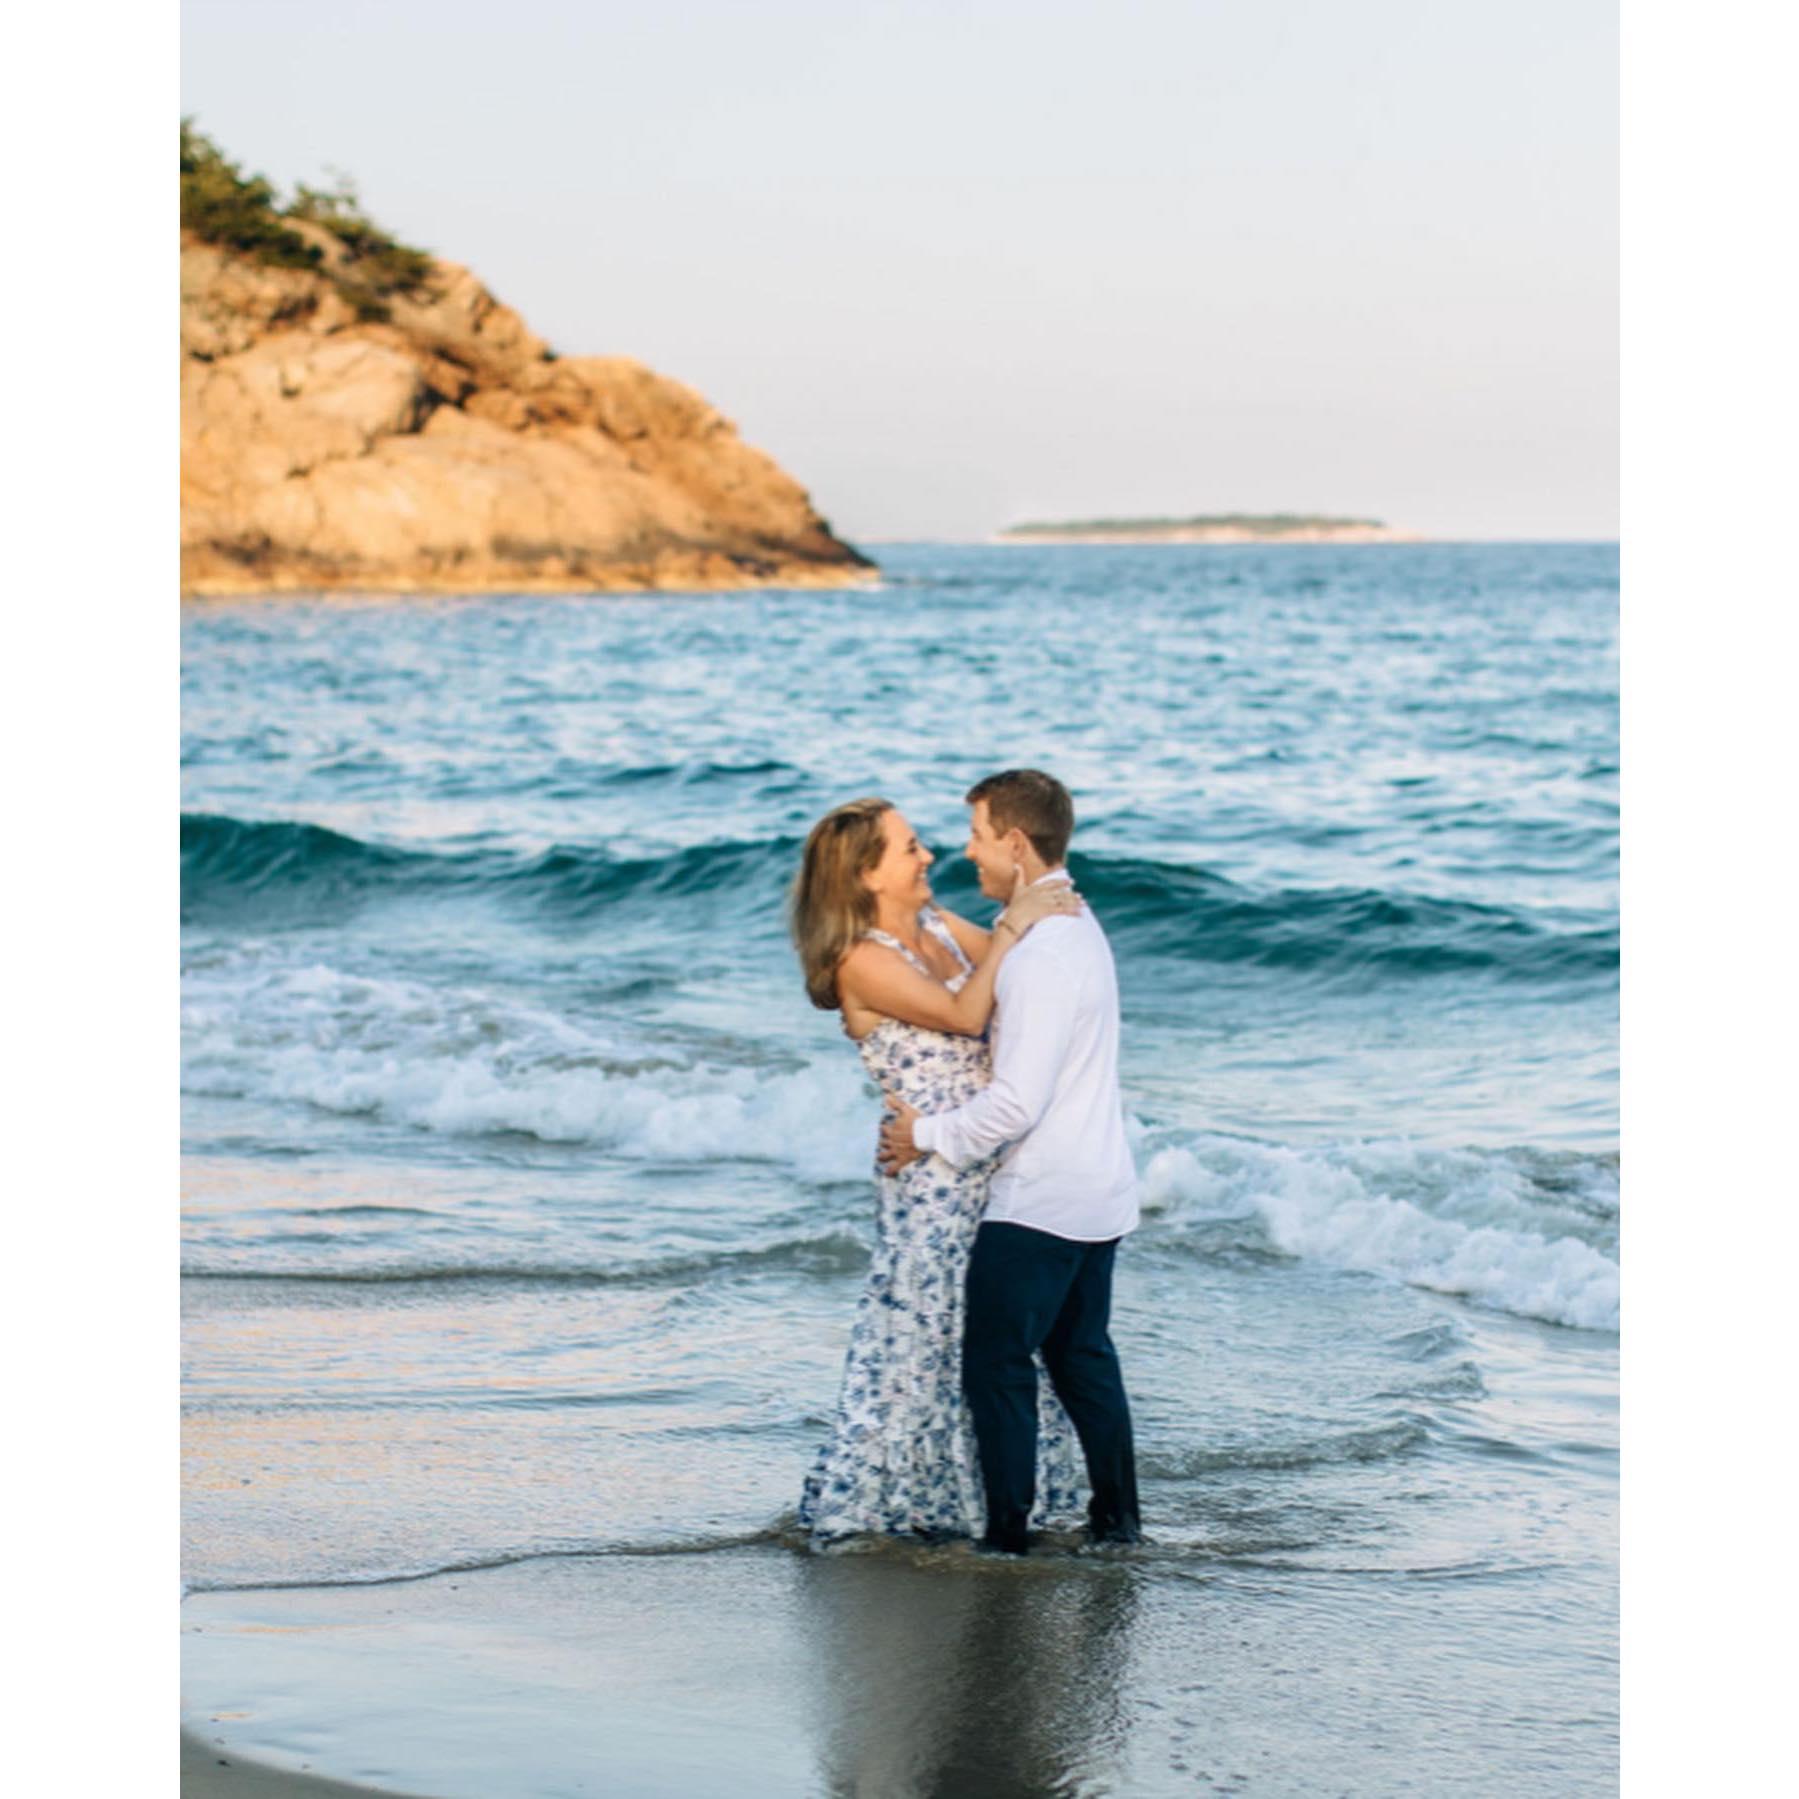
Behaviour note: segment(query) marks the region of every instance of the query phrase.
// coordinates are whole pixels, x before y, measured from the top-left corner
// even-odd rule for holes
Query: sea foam
[[[818,1063],[749,1060],[741,1043],[721,1038],[712,1046],[605,1019],[575,1019],[485,992],[354,974],[318,963],[255,969],[230,965],[189,973],[183,1005],[184,1092],[291,1102],[454,1136],[520,1133],[551,1143],[588,1144],[637,1160],[703,1163],[736,1159],[782,1161],[811,1181],[866,1178],[872,1168],[877,1109],[852,1053]]]
[[[1620,1324],[1616,1165],[1601,1157],[1549,1157],[1526,1151],[1435,1150],[1398,1141],[1297,1148],[1201,1134],[1154,1150],[1144,1166],[1145,1205],[1172,1231],[1186,1222],[1248,1217],[1258,1220],[1273,1248],[1288,1255],[1389,1277],[1506,1312],[1585,1329],[1615,1331]]]
[[[190,1093],[295,1103],[448,1136],[527,1135],[548,1143],[589,1145],[629,1160],[661,1163],[776,1162],[807,1183],[870,1179],[879,1104],[847,1044],[809,1060],[721,1034],[660,1032],[636,1020],[577,1018],[480,990],[359,974],[315,962],[269,961],[248,944],[217,962],[190,967],[184,999],[184,1089]],[[1619,1323],[1617,1165],[1604,1157],[1428,1148],[1397,1140],[1292,1147],[1204,1133],[1172,1135],[1134,1118],[1131,1135],[1144,1180],[1147,1231],[1157,1238],[1226,1219],[1252,1219],[1269,1246],[1286,1255],[1376,1274],[1554,1324],[1611,1332]]]

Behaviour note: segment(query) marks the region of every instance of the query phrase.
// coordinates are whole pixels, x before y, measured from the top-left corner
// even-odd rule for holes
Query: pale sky
[[[1298,510],[1366,515],[1442,537],[1614,537],[1617,532],[1617,21],[1612,0],[1105,0],[891,0],[662,0],[656,5],[583,0],[185,0],[181,106],[241,164],[285,186],[348,170],[372,214],[402,237],[469,266],[563,354],[629,354],[697,388],[803,483],[838,530],[854,540],[977,538],[1019,519]]]

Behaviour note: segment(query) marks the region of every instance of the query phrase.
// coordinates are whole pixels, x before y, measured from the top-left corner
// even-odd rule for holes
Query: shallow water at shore
[[[1232,1563],[1163,1565],[1154,1551],[1114,1558],[1065,1555],[1003,1565],[948,1551],[814,1557],[747,1547],[704,1555],[557,1559],[391,1587],[220,1594],[189,1601],[184,1654],[197,1734],[280,1767],[330,1768],[362,1783],[470,1799],[504,1791],[538,1795],[698,1793],[1012,1796],[1495,1792],[1548,1795],[1609,1790],[1616,1745],[1606,1715],[1591,1712],[1588,1622],[1577,1609],[1542,1617],[1564,1646],[1544,1654],[1493,1657],[1494,1624],[1534,1605],[1516,1581],[1439,1569],[1369,1581],[1361,1571],[1274,1571]]]
[[[1112,1760],[1040,1768],[1045,1791],[1608,1791],[1615,1770],[1617,1377],[1620,1199],[1616,1138],[1616,550],[1610,546],[940,549],[893,549],[883,592],[572,600],[211,602],[187,609],[183,832],[185,1532],[188,1616],[238,1633],[235,1662],[187,1661],[201,1706],[230,1673],[271,1753],[269,1693],[338,1718],[319,1771],[375,1779],[352,1670],[466,1641],[475,1664],[555,1686],[580,1633],[537,1648],[519,1596],[644,1613],[647,1632],[741,1631],[743,1694],[760,1691],[750,1638],[780,1656],[872,1657],[862,1686],[913,1678],[895,1635],[912,1597],[945,1640],[1003,1638],[1026,1667],[1094,1614],[1133,1669]],[[874,1103],[832,1021],[804,1004],[782,936],[781,897],[806,824],[842,797],[886,791],[937,846],[945,903],[980,908],[955,854],[970,779],[1018,761],[1062,772],[1082,807],[1075,871],[1117,948],[1145,1226],[1119,1258],[1117,1335],[1136,1407],[1152,1548],[1121,1573],[1077,1558],[1044,1575],[1047,1611],[984,1611],[985,1573],[934,1563],[820,1573],[786,1539],[799,1481],[828,1416],[868,1240]],[[890,1790],[847,1783],[842,1721],[791,1717],[799,1791]],[[898,1582],[819,1621],[794,1595]],[[390,1726],[430,1683],[377,1698]],[[966,1743],[1000,1726],[951,1704]]]

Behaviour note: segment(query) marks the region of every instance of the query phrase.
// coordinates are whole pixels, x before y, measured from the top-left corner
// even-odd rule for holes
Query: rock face
[[[187,237],[182,246],[182,576],[184,592],[207,594],[278,590],[543,591],[838,584],[867,577],[873,564],[833,536],[801,488],[696,393],[626,358],[558,358],[464,268],[438,262],[427,298],[391,297],[387,320],[365,320],[324,272],[268,266]],[[330,264],[337,240],[311,226]]]

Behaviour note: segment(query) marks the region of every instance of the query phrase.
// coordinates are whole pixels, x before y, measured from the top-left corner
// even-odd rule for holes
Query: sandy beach
[[[345,1799],[368,1793],[371,1789],[257,1762],[225,1749],[223,1739],[205,1734],[210,1727],[203,1724],[181,1729],[180,1791],[184,1799]]]
[[[1604,1775],[1560,1759],[1569,1705],[1526,1669],[1497,1681],[1475,1648],[1479,1584],[1447,1578],[1388,1582],[1371,1603],[1329,1574],[1295,1584],[1222,1564],[1174,1567],[1153,1549],[1112,1557],[1060,1553],[1025,1563],[989,1562],[955,1550],[809,1557],[775,1544],[706,1554],[561,1557],[402,1584],[196,1595],[186,1603],[184,1789],[189,1795],[328,1795],[364,1789],[462,1799],[564,1795],[976,1794],[997,1799],[1065,1792],[1179,1796],[1199,1792],[1313,1793],[1341,1789],[1346,1764],[1364,1793],[1440,1764],[1446,1733],[1519,1777],[1511,1791],[1593,1791]],[[1434,1651],[1396,1670],[1381,1644],[1424,1628]]]

